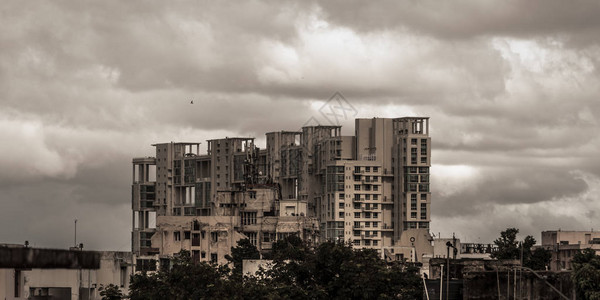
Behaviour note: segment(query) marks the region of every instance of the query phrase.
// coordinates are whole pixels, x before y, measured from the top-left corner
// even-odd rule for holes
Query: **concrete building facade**
[[[571,270],[572,266],[571,261],[574,255],[584,249],[590,248],[595,250],[596,254],[600,254],[600,232],[588,231],[564,231],[558,230],[556,231],[543,231],[541,234],[542,239],[541,243],[541,247],[552,252],[550,267],[551,271]]]
[[[200,260],[213,260],[214,254],[209,249],[186,244],[187,230],[197,222],[209,229],[205,235],[218,224],[227,237],[221,245],[217,245],[216,260],[222,262],[230,247],[241,238],[249,238],[259,249],[269,251],[268,244],[287,234],[297,234],[313,242],[321,240],[337,240],[350,241],[356,248],[374,248],[388,260],[404,258],[419,261],[422,254],[433,250],[429,233],[431,198],[429,176],[431,161],[431,140],[429,136],[429,119],[425,117],[355,119],[355,136],[341,136],[341,126],[305,126],[299,131],[279,131],[266,133],[266,148],[259,149],[252,138],[230,138],[209,140],[206,154],[199,154],[199,143],[171,143],[155,144],[156,157],[133,158],[132,206],[134,215],[132,251],[141,259],[156,259],[157,255],[165,258],[181,249],[199,252]],[[195,234],[203,235],[203,230],[196,232],[190,228],[191,241]],[[172,235],[179,227],[180,243]],[[250,202],[260,205],[260,209],[251,210]],[[286,222],[293,231],[282,231]]]
[[[125,295],[129,292],[130,276],[133,272],[132,263],[132,254],[128,252],[64,250],[32,248],[28,248],[21,245],[0,245],[0,252],[2,256],[0,264],[0,299],[46,299],[69,300],[101,299],[98,288],[112,284],[118,286]]]

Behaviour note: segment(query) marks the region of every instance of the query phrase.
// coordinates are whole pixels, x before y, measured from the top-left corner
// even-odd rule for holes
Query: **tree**
[[[119,300],[124,298],[124,296],[119,287],[113,284],[109,284],[108,286],[101,285],[99,289],[101,298],[103,300]]]
[[[492,258],[501,259],[517,259],[520,257],[520,253],[516,236],[518,234],[519,230],[515,228],[507,228],[506,230],[501,232],[501,237],[497,239],[493,242],[497,245],[498,249],[496,252],[492,253]]]
[[[595,250],[588,248],[580,252],[575,254],[572,260],[573,269],[572,278],[575,284],[577,291],[577,299],[600,300],[600,256],[596,255]]]
[[[286,260],[303,261],[309,256],[311,250],[306,242],[296,235],[291,235],[275,242],[272,246],[272,251],[271,255],[273,260],[278,261]]]
[[[300,239],[293,236],[276,242],[273,248],[274,264],[271,269],[258,272],[258,276],[242,276],[226,266],[203,263],[195,263],[191,260],[187,251],[183,251],[173,257],[173,267],[169,270],[161,270],[152,274],[137,274],[132,277],[129,296],[132,300],[145,299],[323,299],[421,299],[423,287],[417,268],[401,263],[387,264],[374,249],[353,249],[352,245],[341,242],[326,242],[313,249]],[[234,269],[240,269],[239,264],[244,257],[256,257],[256,249],[247,241],[240,241],[237,246],[232,248],[232,254],[229,258],[234,265]]]
[[[414,299],[422,297],[422,283],[417,269],[398,264],[388,266],[373,249],[353,249],[352,245],[341,242],[323,242],[315,249],[302,253],[303,260],[284,260],[276,261],[275,265],[268,273],[266,280],[273,290],[277,298],[344,299],[375,299],[384,298]],[[295,245],[290,253],[297,254],[299,249],[308,249],[304,247]]]
[[[231,255],[226,255],[225,258],[233,264],[233,274],[238,275],[242,275],[243,263],[244,259],[260,259],[260,254],[256,247],[251,243],[249,239],[243,239],[238,241],[236,247],[231,247]]]
[[[498,246],[498,250],[492,254],[492,258],[503,259],[521,259],[521,253],[523,260],[523,266],[536,270],[544,270],[551,260],[551,251],[541,248],[533,250],[533,246],[535,245],[536,241],[534,237],[530,235],[526,236],[522,243],[519,243],[516,238],[519,230],[515,228],[507,228],[506,230],[501,232],[501,236],[493,242]]]

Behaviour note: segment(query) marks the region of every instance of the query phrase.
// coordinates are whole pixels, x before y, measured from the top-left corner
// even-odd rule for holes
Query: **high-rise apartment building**
[[[341,136],[341,126],[307,126],[298,131],[280,131],[266,133],[266,149],[259,149],[252,138],[227,138],[208,141],[207,153],[199,154],[200,143],[172,143],[156,144],[156,157],[133,159],[134,177],[132,198],[134,215],[133,252],[141,258],[154,259],[169,255],[181,249],[191,250],[199,259],[220,261],[238,239],[247,237],[261,250],[268,251],[270,243],[285,235],[296,234],[311,241],[328,240],[351,241],[355,247],[377,249],[385,259],[405,258],[418,261],[423,253],[432,251],[428,230],[430,219],[430,202],[429,174],[431,163],[431,141],[429,135],[429,119],[424,117],[355,119],[355,136]],[[205,235],[219,230],[223,231],[222,239],[212,238],[204,244]]]

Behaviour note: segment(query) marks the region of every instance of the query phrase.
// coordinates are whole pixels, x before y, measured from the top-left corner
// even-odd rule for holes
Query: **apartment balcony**
[[[393,177],[394,175],[392,171],[387,169],[384,169],[383,173],[382,171],[382,176],[387,177]]]
[[[261,242],[261,246],[262,250],[271,250],[272,248],[273,243],[271,242]]]
[[[385,231],[393,231],[394,229],[391,225],[387,224],[383,224],[383,225],[380,229],[380,230]]]

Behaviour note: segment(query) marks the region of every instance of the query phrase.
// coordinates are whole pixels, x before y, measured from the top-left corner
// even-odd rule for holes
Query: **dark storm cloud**
[[[598,195],[600,141],[597,131],[600,114],[598,20],[599,4],[589,1],[459,1],[347,2],[211,1],[135,3],[104,0],[101,4],[76,1],[38,2],[7,1],[0,10],[0,199],[4,205],[0,216],[19,231],[0,231],[0,241],[22,242],[23,236],[38,244],[64,247],[71,244],[72,219],[78,217],[92,247],[119,249],[129,241],[131,157],[152,155],[152,143],[183,140],[200,142],[223,136],[254,136],[262,143],[267,131],[297,130],[312,117],[320,118],[319,109],[335,91],[339,91],[356,107],[360,117],[419,115],[430,116],[433,147],[433,226],[477,236],[496,235],[502,228],[475,227],[456,216],[464,217],[476,223],[517,224],[531,233],[569,224],[588,227],[592,216],[576,222],[578,215],[591,216],[585,208],[599,211],[590,200]],[[352,121],[344,120],[345,132],[352,133]],[[556,209],[565,203],[570,209]]]
[[[500,203],[504,205],[517,204],[529,204],[566,197],[572,197],[582,193],[587,190],[588,186],[585,181],[564,169],[548,168],[523,168],[514,167],[510,168],[483,168],[477,177],[467,179],[468,188],[445,196],[446,190],[435,189],[434,196],[438,201],[433,205],[437,211],[456,216],[475,216],[482,213],[483,209],[492,204]]]
[[[536,37],[542,35],[596,33],[600,25],[600,20],[596,17],[600,12],[600,3],[592,0],[567,2],[558,0],[514,1],[463,1],[443,2],[428,0],[426,1],[393,1],[375,2],[353,1],[326,1],[320,4],[329,20],[360,30],[376,30],[387,29],[392,30],[399,27],[406,27],[441,38],[470,38],[476,36],[506,35],[520,37]]]

